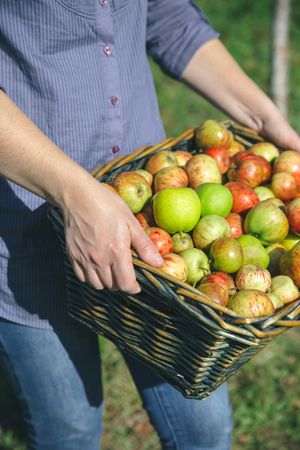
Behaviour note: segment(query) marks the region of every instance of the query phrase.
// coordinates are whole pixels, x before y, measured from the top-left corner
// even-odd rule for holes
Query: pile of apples
[[[271,142],[259,142],[247,148],[234,138],[233,134],[219,121],[207,120],[195,130],[195,143],[196,153],[183,150],[168,149],[157,152],[147,159],[143,169],[128,171],[118,174],[112,183],[112,187],[127,204],[166,262],[161,270],[177,279],[187,283],[206,295],[212,300],[244,317],[257,317],[273,313],[277,309],[299,298],[300,278],[300,153],[290,150],[280,152]]]

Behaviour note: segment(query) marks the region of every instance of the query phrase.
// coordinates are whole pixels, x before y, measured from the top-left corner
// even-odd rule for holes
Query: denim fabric
[[[40,450],[99,450],[99,441],[102,429],[101,422],[103,403],[102,394],[100,362],[96,335],[69,318],[62,329],[44,330],[16,324],[0,318],[0,362],[8,372],[16,392],[21,401],[28,430],[28,441],[29,449]],[[231,407],[228,399],[227,386],[223,385],[208,398],[202,401],[184,399],[182,394],[160,378],[149,368],[133,358],[126,356],[125,358],[150,419],[159,435],[164,450],[229,450],[231,441]]]

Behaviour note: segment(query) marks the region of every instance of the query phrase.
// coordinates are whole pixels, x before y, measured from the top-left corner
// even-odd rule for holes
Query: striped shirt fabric
[[[179,79],[188,62],[199,47],[217,35],[202,12],[192,0],[0,0],[0,85],[11,99],[36,123],[38,127],[66,153],[88,170],[121,154],[129,154],[143,145],[152,145],[165,138],[148,60],[148,53],[171,76]],[[17,323],[40,328],[50,328],[64,319],[66,312],[66,296],[62,254],[55,234],[46,216],[48,205],[42,199],[0,176],[0,316]]]

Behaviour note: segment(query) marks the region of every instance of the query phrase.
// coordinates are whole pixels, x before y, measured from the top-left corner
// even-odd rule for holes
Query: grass
[[[299,341],[300,333],[296,328],[279,337],[229,381],[231,399],[234,407],[234,441],[233,450],[298,450],[300,446],[300,353]],[[199,2],[217,30],[219,30],[223,41],[247,73],[269,94],[272,12],[273,0],[269,0],[249,2],[237,0],[201,0]],[[102,445],[103,450],[156,450],[160,448],[158,439],[141,407],[141,403],[122,358],[111,342],[105,341],[103,357],[105,404],[104,433]],[[168,136],[175,136],[190,127],[196,126],[207,118],[222,118],[224,115],[176,81],[169,78],[152,64],[162,117]],[[18,405],[3,375],[0,373],[0,450],[24,450],[24,432]],[[290,120],[293,126],[300,132],[298,109],[300,104],[300,54],[299,50],[300,32],[300,4],[293,1],[290,47],[290,96],[289,100]]]

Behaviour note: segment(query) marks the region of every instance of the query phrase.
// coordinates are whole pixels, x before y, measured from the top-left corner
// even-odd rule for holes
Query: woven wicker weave
[[[65,256],[69,314],[89,327],[95,332],[105,336],[112,341],[120,348],[151,366],[160,375],[189,398],[204,399],[225,381],[275,337],[291,327],[300,326],[300,299],[282,308],[272,315],[253,319],[242,318],[226,308],[221,306],[185,283],[181,282],[150,266],[133,256],[137,279],[142,288],[142,293],[135,295],[129,295],[122,292],[98,291],[77,280],[65,252],[64,227],[60,211],[53,206],[49,211],[49,216],[58,234]],[[93,177],[105,182],[110,181],[121,171],[141,168],[149,156],[163,149],[185,149],[196,153],[194,142],[194,129],[190,129],[175,139],[168,139],[153,147],[140,149],[129,156],[119,157],[106,166],[99,167],[93,171]],[[262,139],[256,133],[243,127],[226,122],[225,124],[234,132],[236,138],[247,146]]]

